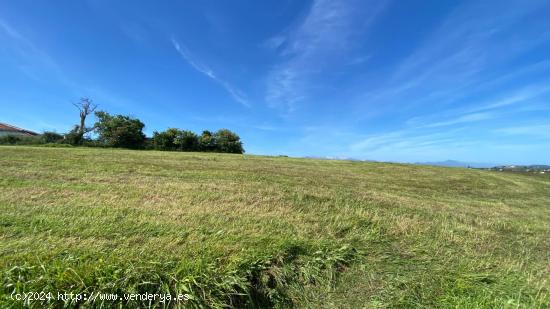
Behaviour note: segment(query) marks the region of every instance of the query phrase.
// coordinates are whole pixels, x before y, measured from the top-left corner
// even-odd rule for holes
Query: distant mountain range
[[[418,162],[414,164],[421,165],[437,166],[452,167],[458,167],[465,168],[469,167],[476,168],[489,168],[497,166],[498,164],[489,163],[469,162],[465,162],[453,160],[445,160],[447,161],[431,162]]]
[[[414,163],[419,165],[440,166],[448,167],[475,168],[488,169],[502,171],[529,172],[536,172],[540,171],[545,172],[550,172],[550,165],[507,165],[487,163],[470,162],[466,162],[451,160],[445,160],[447,161],[435,162],[422,162]]]
[[[539,171],[550,172],[550,165],[505,165],[493,163],[467,162],[454,160],[445,160],[447,161],[425,162],[420,162],[412,163],[417,165],[436,166],[446,167],[467,168],[488,169],[502,171],[523,171],[527,172],[534,171]],[[317,156],[307,156],[303,158],[330,160],[347,160],[352,161],[375,162],[380,162],[378,161],[366,160],[362,160],[354,158],[348,157],[339,157]]]

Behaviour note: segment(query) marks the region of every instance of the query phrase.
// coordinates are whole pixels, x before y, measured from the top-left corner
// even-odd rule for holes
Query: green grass
[[[117,293],[183,293],[191,299],[184,303],[85,301],[78,303],[91,307],[178,307],[335,307],[346,308],[369,307],[549,308],[550,299],[550,176],[512,174],[486,171],[393,164],[266,157],[262,156],[75,148],[0,147],[0,307],[73,307],[75,303],[51,301],[23,303],[11,299],[12,293],[30,292]]]

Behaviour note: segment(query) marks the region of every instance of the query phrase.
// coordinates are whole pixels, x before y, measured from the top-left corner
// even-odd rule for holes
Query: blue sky
[[[146,124],[146,134],[172,127],[195,130],[228,128],[240,134],[248,153],[299,156],[315,156],[409,162],[453,159],[472,162],[509,163],[550,163],[550,1],[370,1],[366,0],[262,1],[58,1],[0,0],[0,121],[37,131],[48,130],[65,131],[78,122],[78,115],[71,103],[88,95],[106,111],[136,116]]]

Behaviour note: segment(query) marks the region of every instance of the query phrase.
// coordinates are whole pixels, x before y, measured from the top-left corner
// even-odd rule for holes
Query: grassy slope
[[[8,303],[11,291],[136,292],[155,292],[186,293],[194,298],[186,304],[213,306],[225,304],[265,306],[348,307],[438,306],[481,307],[547,307],[550,303],[549,281],[550,273],[550,178],[483,171],[407,165],[232,155],[89,149],[65,149],[21,147],[0,147],[0,269],[2,276],[0,303]]]

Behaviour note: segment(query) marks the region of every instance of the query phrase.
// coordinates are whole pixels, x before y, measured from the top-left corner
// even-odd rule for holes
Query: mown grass
[[[550,178],[536,175],[520,175],[486,171],[393,164],[266,157],[245,155],[182,153],[76,148],[64,149],[37,147],[0,147],[0,270],[2,274],[0,307],[73,307],[76,303],[53,301],[23,303],[10,299],[14,292],[135,293],[184,293],[191,299],[182,303],[87,301],[77,303],[89,307],[339,307],[343,308],[374,307],[544,308],[550,305]]]

